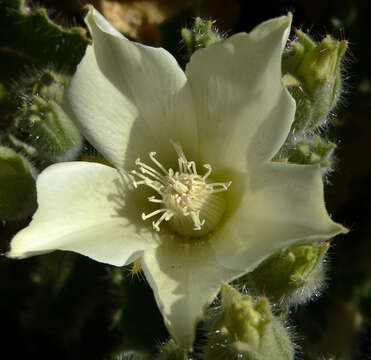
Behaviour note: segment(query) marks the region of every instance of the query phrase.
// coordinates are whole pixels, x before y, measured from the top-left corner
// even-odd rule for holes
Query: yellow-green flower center
[[[156,231],[160,231],[160,224],[164,221],[168,222],[170,227],[176,232],[181,235],[189,237],[199,237],[205,235],[215,228],[222,218],[225,208],[225,200],[223,192],[229,188],[231,182],[225,183],[212,182],[210,176],[212,169],[209,164],[205,164],[206,173],[203,176],[198,174],[195,162],[187,160],[179,143],[171,141],[178,156],[179,171],[175,171],[171,168],[167,169],[155,158],[156,152],[150,152],[149,157],[159,170],[157,170],[145,164],[139,158],[135,161],[140,171],[133,170],[132,173],[141,180],[132,180],[135,187],[142,184],[151,187],[160,195],[160,199],[154,196],[147,198],[151,202],[159,204],[159,208],[148,214],[142,214],[142,219],[146,220],[154,216],[159,215],[158,219],[152,222],[153,227]]]

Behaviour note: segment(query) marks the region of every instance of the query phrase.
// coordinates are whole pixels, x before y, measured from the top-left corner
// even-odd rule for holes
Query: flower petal
[[[106,159],[116,166],[120,166],[125,157],[126,147],[132,126],[138,115],[136,107],[112,84],[107,79],[100,71],[96,61],[94,50],[92,46],[88,46],[84,57],[70,83],[65,94],[65,106],[67,111],[72,117],[90,143],[97,148]]]
[[[283,248],[299,242],[326,240],[340,233],[346,233],[347,229],[331,220],[325,208],[323,196],[323,185],[319,168],[315,166],[308,166],[291,164],[267,163],[249,176],[241,201],[237,199],[242,194],[235,194],[234,210],[229,209],[230,213],[230,218],[220,230],[214,234],[211,242],[215,249],[218,262],[232,269],[244,269],[251,272],[262,261],[275,252]]]
[[[82,129],[84,134],[101,153],[118,168],[124,168],[126,159],[129,163],[126,168],[132,167],[135,158],[145,156],[151,151],[157,151],[163,160],[171,148],[169,139],[173,138],[186,145],[186,152],[196,149],[198,144],[196,122],[190,89],[185,74],[172,56],[162,48],[154,48],[129,41],[122,35],[96,10],[91,5],[85,20],[88,26],[93,39],[93,46],[89,47],[72,80],[66,96],[67,106]]]
[[[240,171],[251,165],[271,159],[283,143],[288,134],[291,124],[294,119],[295,103],[281,82],[281,56],[290,31],[291,15],[278,18],[262,23],[248,34],[242,33],[234,35],[226,40],[195,52],[185,70],[191,86],[199,123],[200,152],[204,160],[219,169],[230,168]]]
[[[30,225],[18,233],[12,240],[11,249],[7,254],[8,257],[21,258],[52,251],[57,249],[74,251],[90,257],[98,261],[120,266],[130,263],[146,249],[157,245],[152,237],[153,231],[144,229],[142,223],[135,219],[140,219],[139,214],[130,214],[126,208],[128,196],[124,197],[126,192],[124,180],[115,169],[101,164],[82,162],[72,162],[55,164],[49,167],[40,174],[37,181],[38,200],[39,206]]]
[[[157,248],[146,251],[143,258],[142,264],[146,277],[154,292],[157,303],[170,333],[179,344],[188,347],[192,347],[195,335],[196,324],[202,315],[203,308],[211,302],[217,294],[222,282],[231,280],[241,275],[240,271],[230,270],[216,263],[214,251],[208,243],[190,244],[181,244],[173,238],[164,242]]]

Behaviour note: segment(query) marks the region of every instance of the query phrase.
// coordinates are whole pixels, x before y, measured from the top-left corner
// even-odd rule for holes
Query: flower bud
[[[222,305],[220,309],[211,321],[210,334],[208,338],[208,342],[204,349],[204,360],[225,359],[260,360],[265,359],[288,360],[292,360],[294,356],[294,345],[291,343],[289,335],[279,318],[273,315],[267,298],[263,297],[255,299],[250,296],[243,296],[239,292],[229,285],[225,283],[221,289],[221,297]]]
[[[273,255],[263,262],[259,267],[249,274],[243,279],[251,291],[258,294],[263,294],[275,302],[287,305],[294,305],[304,303],[317,294],[324,283],[325,278],[324,263],[324,257],[330,245],[326,242],[314,242],[312,243],[300,244],[294,245]]]
[[[64,88],[68,80],[66,76],[57,74],[49,70],[47,70],[27,80],[17,92],[19,99],[18,111],[13,124],[13,135],[19,139],[33,146],[37,152],[37,157],[51,162],[66,161],[76,159],[80,153],[82,146],[82,138],[78,130],[71,120],[62,108]]]
[[[339,98],[341,91],[341,63],[347,47],[347,42],[335,40],[328,34],[321,42],[317,44],[301,31],[296,31],[297,39],[291,42],[289,49],[287,50],[283,59],[283,71],[284,75],[283,82],[288,88],[295,99],[297,104],[296,116],[294,124],[295,129],[299,131],[310,130],[322,125],[326,120],[329,113],[335,106]]]
[[[305,138],[297,143],[294,148],[290,149],[287,157],[289,162],[300,164],[320,164],[322,168],[327,168],[331,166],[331,155],[336,147],[335,143],[327,142],[317,135],[312,138]]]
[[[15,220],[23,218],[33,213],[36,207],[36,193],[35,182],[36,172],[30,163],[22,156],[13,150],[4,146],[0,146],[0,218],[8,220]]]
[[[204,48],[218,41],[222,40],[222,36],[218,33],[217,29],[213,26],[214,22],[209,20],[202,20],[199,16],[195,20],[194,25],[192,29],[184,28],[181,30],[182,37],[185,42],[189,55],[192,55],[197,49]]]

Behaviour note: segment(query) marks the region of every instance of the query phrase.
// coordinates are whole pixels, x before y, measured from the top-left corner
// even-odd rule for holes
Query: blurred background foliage
[[[189,56],[181,35],[181,27],[192,26],[195,16],[216,20],[214,25],[225,35],[250,30],[261,21],[293,11],[295,27],[309,33],[316,42],[328,34],[338,39],[346,39],[350,45],[345,57],[344,93],[330,122],[328,139],[337,145],[333,170],[326,175],[325,188],[327,208],[334,219],[352,230],[347,236],[340,236],[331,245],[326,261],[328,281],[326,288],[309,303],[289,312],[299,348],[297,359],[331,359],[346,360],[371,359],[371,193],[368,188],[371,181],[371,83],[370,10],[368,0],[318,0],[306,1],[270,0],[253,2],[241,0],[154,0],[150,1],[122,0],[92,0],[93,4],[121,31],[132,39],[151,45],[161,45],[170,51],[183,67]],[[129,268],[118,269],[72,253],[56,253],[19,261],[0,258],[0,303],[2,329],[1,358],[22,359],[28,357],[63,359],[110,359],[126,350],[136,350],[140,356],[151,356],[168,336],[150,289],[140,273],[132,275]],[[43,108],[48,116],[48,129],[72,128],[58,108],[58,85],[63,89],[65,78],[71,75],[79,62],[89,41],[83,21],[83,0],[40,0],[31,3],[18,0],[0,0],[0,136],[2,145],[10,146],[21,154],[15,169],[23,169],[25,155],[30,161],[30,167],[24,174],[28,186],[32,186],[36,174],[52,162],[79,157],[69,152],[71,143],[64,154],[59,146],[51,158],[39,142],[48,131],[39,128],[37,119],[24,125],[36,105]],[[30,196],[29,211],[21,216],[0,215],[0,252],[6,253],[11,237],[29,222],[34,208],[34,196]],[[74,134],[73,146],[80,146],[77,151],[86,160],[95,159],[96,151]],[[0,162],[0,176],[11,189],[11,178]],[[42,87],[35,87],[34,78],[42,79]]]

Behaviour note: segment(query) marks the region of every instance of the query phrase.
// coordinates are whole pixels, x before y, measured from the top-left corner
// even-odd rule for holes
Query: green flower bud
[[[265,297],[254,299],[250,296],[243,296],[239,292],[229,285],[224,283],[221,289],[221,298],[222,304],[221,308],[211,321],[211,329],[207,344],[204,348],[204,360],[210,360],[227,359],[256,360],[274,359],[277,360],[292,360],[294,356],[294,345],[291,343],[289,335],[279,318],[274,316],[270,308],[269,301]]]
[[[223,39],[223,37],[218,33],[217,29],[213,26],[214,22],[209,20],[203,20],[198,17],[195,20],[194,25],[192,29],[184,28],[181,30],[182,37],[185,42],[190,57],[197,49],[204,48],[210,45]]]
[[[291,43],[289,50],[284,54],[283,63],[283,81],[295,99],[297,104],[296,116],[294,124],[295,129],[301,131],[310,130],[322,125],[326,120],[329,113],[335,106],[339,98],[341,91],[341,63],[347,47],[347,41],[334,40],[329,34],[318,44],[311,40],[310,37],[299,30],[296,31],[297,39]]]
[[[35,182],[36,172],[30,163],[22,156],[13,150],[4,146],[0,146],[0,218],[8,220],[15,220],[23,218],[33,213],[36,208],[36,193]]]
[[[316,135],[312,138],[304,139],[298,142],[295,147],[289,150],[287,158],[288,162],[302,164],[319,164],[323,167],[331,167],[331,156],[336,146],[334,143],[324,141],[321,137]]]
[[[266,260],[256,269],[252,272],[246,275],[241,281],[245,282],[251,291],[258,294],[263,294],[275,302],[288,305],[292,305],[304,303],[317,294],[324,283],[325,278],[324,263],[324,257],[330,245],[326,242],[314,242],[312,243],[300,244],[294,245],[273,255]]]
[[[49,64],[54,64],[58,68],[72,74],[84,54],[86,47],[90,42],[86,35],[86,30],[80,27],[74,27],[70,28],[62,27],[55,23],[49,18],[47,9],[36,5],[42,2],[33,2],[26,0],[1,0],[0,20],[1,34],[1,47],[7,51],[2,51],[2,64],[10,64],[6,67],[6,71],[2,71],[2,81],[6,79],[6,83],[13,82],[15,74],[21,63],[32,69],[35,65],[43,67]]]
[[[14,136],[20,140],[31,145],[37,152],[36,157],[52,162],[65,161],[76,159],[79,155],[82,147],[82,138],[78,130],[71,120],[62,108],[64,88],[68,81],[67,77],[63,75],[59,75],[49,70],[47,70],[25,81],[23,85],[17,92],[19,100],[18,111],[15,117],[12,131]]]

